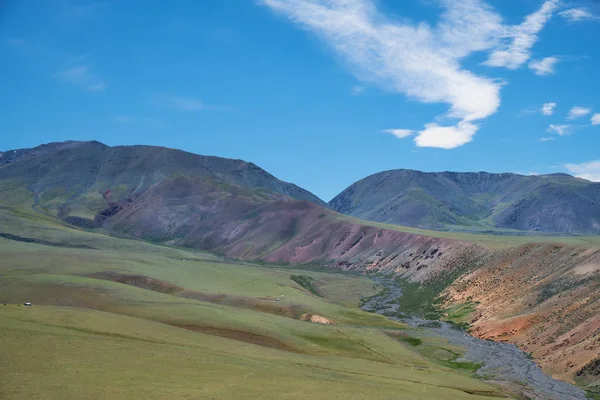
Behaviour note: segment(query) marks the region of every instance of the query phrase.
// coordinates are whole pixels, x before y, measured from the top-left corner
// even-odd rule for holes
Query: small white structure
[[[24,305],[26,306],[30,306],[33,305],[29,302],[25,302]]]

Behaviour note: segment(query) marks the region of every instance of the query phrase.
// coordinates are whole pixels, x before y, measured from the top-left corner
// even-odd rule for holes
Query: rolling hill
[[[42,145],[34,148],[0,152],[0,178],[15,177],[28,184],[41,201],[41,207],[45,206],[43,198],[63,196],[65,201],[60,205],[80,207],[82,212],[95,212],[98,198],[85,197],[91,192],[99,192],[106,200],[118,201],[144,192],[153,185],[163,180],[183,176],[205,181],[216,181],[220,183],[254,189],[265,194],[282,194],[298,200],[307,200],[324,206],[324,202],[311,193],[293,184],[281,181],[254,164],[243,161],[209,156],[202,156],[178,150],[152,146],[122,146],[110,147],[96,141],[84,142],[69,141]],[[60,184],[65,191],[59,194],[51,192]]]
[[[519,231],[528,232],[562,234],[600,234],[600,183],[594,183],[565,174],[526,176],[510,173],[495,174],[482,172],[472,173],[441,172],[431,173],[409,170],[391,170],[372,175],[353,184],[330,201],[330,207],[341,213],[373,221],[439,230],[491,231],[498,233],[519,234]]]
[[[141,239],[158,244],[206,250],[225,256],[249,261],[297,265],[399,277],[423,286],[432,294],[428,299],[445,298],[447,307],[466,307],[460,316],[481,337],[516,343],[535,357],[546,370],[563,379],[572,380],[593,362],[598,350],[598,319],[600,284],[600,241],[595,237],[504,236],[432,231],[361,220],[327,209],[317,197],[296,186],[282,182],[252,164],[242,161],[200,156],[175,150],[147,146],[109,147],[97,142],[64,142],[2,153],[0,168],[0,239],[66,249],[67,253],[79,249],[117,251],[121,242],[107,241],[105,234],[127,239]],[[518,175],[475,174],[478,178],[463,182],[466,177],[454,177],[458,203],[465,203],[462,209],[484,213],[456,187],[467,186],[472,193],[506,190],[508,199],[529,185]],[[591,190],[589,182],[566,176],[547,177],[550,182],[568,182],[579,191]],[[128,281],[141,272],[128,266],[115,277],[102,269],[100,277]],[[44,251],[36,258],[28,259],[23,266],[40,264],[41,273],[55,270],[44,261]],[[185,284],[167,279],[161,272],[160,277],[169,291],[187,289]],[[17,292],[32,286],[26,282],[16,283]],[[530,177],[543,188],[544,177]],[[73,254],[74,260],[85,264],[87,258]],[[585,383],[595,385],[598,379],[591,377]],[[378,190],[387,190],[384,178]],[[14,261],[23,255],[13,254]],[[142,281],[148,287],[155,283]]]

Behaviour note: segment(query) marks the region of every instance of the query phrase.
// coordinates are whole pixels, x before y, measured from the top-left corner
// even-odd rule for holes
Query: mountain
[[[110,147],[98,142],[71,142],[45,144],[31,149],[16,150],[0,153],[0,178],[17,177],[28,184],[38,199],[40,207],[53,209],[57,207],[64,213],[68,208],[75,213],[95,213],[104,207],[104,200],[114,202],[141,195],[154,185],[166,179],[185,177],[205,182],[216,182],[237,187],[256,190],[265,195],[285,195],[298,200],[307,200],[323,206],[323,201],[311,193],[295,185],[281,181],[254,164],[245,161],[198,155],[178,150],[149,146],[124,146]]]
[[[351,185],[328,203],[331,208],[341,213],[372,221],[438,230],[471,230],[475,231],[498,230],[526,231],[571,234],[600,234],[600,183],[595,183],[565,174],[526,176],[510,173],[464,173],[450,172],[428,173],[411,170],[391,170],[369,176]]]
[[[600,250],[597,238],[569,237],[569,244],[559,243],[563,238],[471,235],[462,233],[426,231],[391,225],[387,227],[343,215],[325,207],[318,198],[297,186],[282,182],[254,165],[243,161],[201,156],[160,147],[140,146],[109,147],[97,142],[65,142],[0,153],[0,164],[0,238],[67,249],[94,248],[94,242],[86,239],[87,230],[99,233],[205,250],[234,258],[280,264],[299,264],[339,270],[397,276],[423,285],[436,296],[442,294],[450,307],[469,305],[470,312],[463,315],[481,337],[512,342],[531,352],[545,369],[566,380],[587,369],[599,352],[597,315],[600,309]],[[400,175],[415,177],[408,180],[396,178],[397,184],[411,187],[428,199],[434,199],[432,192],[444,200],[436,200],[442,215],[450,216],[461,213],[485,215],[483,204],[502,197],[508,203],[533,187],[548,191],[544,179],[553,183],[555,193],[568,193],[559,183],[565,181],[571,192],[584,193],[594,184],[567,176],[527,177],[511,174],[427,174],[404,170]],[[394,192],[390,180],[381,179],[370,189],[384,201],[386,192]],[[358,183],[354,188],[357,197],[370,198],[370,193]],[[43,264],[44,271],[54,274],[55,268]],[[582,194],[578,204],[590,201]],[[451,209],[443,204],[457,204]],[[556,354],[563,354],[559,363]]]
[[[110,147],[98,142],[66,142],[46,144],[35,148],[4,152],[0,156],[0,184],[4,206],[15,198],[31,204],[31,208],[40,213],[57,218],[71,225],[88,229],[99,229],[151,241],[205,249],[233,257],[281,262],[304,263],[330,259],[349,267],[359,260],[370,259],[383,251],[395,254],[419,243],[440,244],[445,240],[416,236],[398,231],[386,231],[351,220],[326,208],[321,200],[304,189],[278,180],[253,164],[244,161],[202,156],[166,148],[146,146],[124,146]],[[478,247],[473,245],[461,246],[457,244],[456,249]]]

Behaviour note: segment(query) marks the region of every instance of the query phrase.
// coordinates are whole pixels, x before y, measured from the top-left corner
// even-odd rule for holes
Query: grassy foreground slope
[[[0,399],[78,399],[82,398],[131,399],[249,398],[326,399],[386,399],[393,398],[470,399],[502,397],[496,388],[471,377],[469,371],[437,358],[422,349],[444,347],[439,341],[424,342],[417,353],[403,338],[410,337],[410,329],[377,315],[362,312],[357,306],[360,297],[375,293],[372,283],[364,278],[314,271],[251,265],[230,261],[210,254],[162,246],[70,228],[17,202],[0,207],[0,300],[8,302],[0,307]],[[327,325],[302,321],[316,316],[333,323]],[[31,300],[32,308],[17,305]]]

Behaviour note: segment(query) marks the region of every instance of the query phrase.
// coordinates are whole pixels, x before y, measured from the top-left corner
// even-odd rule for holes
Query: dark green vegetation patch
[[[290,278],[304,288],[314,294],[320,297],[322,297],[322,296],[317,289],[314,284],[315,280],[311,277],[302,275],[292,275]]]

